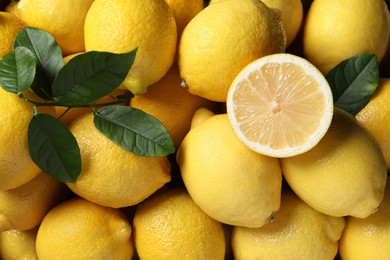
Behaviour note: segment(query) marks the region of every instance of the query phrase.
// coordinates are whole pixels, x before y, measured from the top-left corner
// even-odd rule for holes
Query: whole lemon
[[[334,259],[338,251],[338,243],[345,225],[345,218],[328,216],[317,211],[305,203],[291,191],[286,189],[282,193],[281,206],[275,217],[274,221],[261,228],[257,228],[233,227],[232,238],[232,245],[235,259],[289,259],[306,260],[319,259]]]
[[[2,42],[0,46],[0,58],[2,57],[12,50],[13,41],[21,29],[25,28],[27,25],[24,21],[13,14],[8,12],[0,11],[0,37],[2,40]]]
[[[0,120],[0,172],[2,172],[0,179],[0,190],[6,190],[15,188],[26,183],[38,175],[41,171],[38,167],[32,160],[29,153],[28,142],[28,126],[31,119],[33,106],[31,103],[25,102],[15,94],[7,92],[2,88],[0,88],[0,109],[1,113]],[[40,107],[38,111],[45,113],[54,114],[54,107]]]
[[[360,218],[367,217],[376,211],[383,198],[387,175],[385,159],[378,145],[371,136],[357,122],[353,116],[346,112],[336,108],[330,128],[318,144],[308,152],[295,156],[281,159],[282,172],[287,182],[297,195],[309,205],[318,211],[331,216],[345,216],[349,215]]]
[[[380,62],[383,58],[387,48],[387,44],[390,36],[390,16],[387,4],[384,0],[350,0],[346,1],[332,0],[314,0],[309,9],[303,31],[303,48],[304,56],[316,66],[322,73],[326,74],[335,66],[342,61],[352,56],[364,53],[373,53],[377,55]]]
[[[349,259],[390,259],[390,221],[389,217],[390,213],[390,181],[387,180],[385,195],[378,211],[366,218],[362,219],[351,217],[347,217],[347,222],[340,241],[340,256],[344,259],[348,260]]]
[[[225,242],[224,231],[222,224],[211,218],[202,211],[193,201],[184,188],[173,188],[155,195],[142,202],[137,206],[133,222],[134,228],[134,244],[140,259],[216,259],[224,260],[225,250]]]
[[[14,230],[16,229],[1,232],[0,237],[0,255],[1,259],[10,260],[26,259],[27,260],[37,260],[38,258],[36,252],[35,245],[38,228],[37,226],[36,228],[28,230]]]
[[[36,249],[39,260],[61,260],[66,259],[70,260],[87,259],[131,259],[134,252],[134,248],[131,238],[132,230],[131,225],[121,210],[101,206],[79,197],[75,197],[64,202],[58,205],[47,214],[39,227],[36,239]]]
[[[127,88],[134,94],[141,94],[146,92],[147,87],[161,79],[167,72],[173,63],[175,58],[177,41],[177,29],[175,21],[169,6],[164,0],[152,0],[148,1],[128,0],[95,0],[88,13],[85,22],[85,47],[87,51],[93,50],[120,53],[128,52],[138,48],[134,63],[127,76],[123,84]]]
[[[388,137],[390,133],[390,108],[388,105],[388,101],[390,98],[390,78],[381,78],[378,86],[369,102],[356,116],[357,121],[372,135],[380,146],[385,158],[388,170],[390,170],[390,141]]]
[[[244,145],[233,132],[226,114],[218,114],[208,118],[190,130],[184,139],[177,153],[177,159],[185,186],[196,204],[207,214],[218,221],[226,224],[250,227],[260,227],[271,221],[275,212],[279,209],[282,180],[282,175],[278,159],[265,156],[251,150]]]
[[[228,0],[211,4],[198,13],[187,25],[182,34],[179,45],[179,65],[180,73],[190,93],[215,101],[222,102],[226,101],[226,96],[231,83],[240,70],[252,61],[266,55],[285,51],[286,45],[285,29],[280,18],[280,12],[269,8],[262,1],[254,0],[233,1]]]
[[[67,183],[68,187],[76,194],[93,202],[101,205],[116,208],[131,206],[136,204],[145,199],[165,184],[170,181],[171,177],[170,172],[170,163],[166,157],[151,157],[141,156],[123,149],[110,140],[100,132],[96,128],[93,121],[94,114],[90,112],[81,116],[68,127],[76,139],[80,148],[82,163],[82,169],[80,174],[75,183]]]
[[[176,148],[178,148],[185,135],[186,135],[190,128],[192,116],[197,109],[201,107],[205,107],[211,109],[215,106],[213,102],[195,95],[193,95],[180,86],[181,80],[177,66],[172,66],[171,68],[163,78],[148,88],[148,91],[144,94],[135,96],[131,101],[130,105],[143,111],[155,117],[161,121],[167,129],[173,140]]]
[[[94,0],[54,0],[50,1],[38,0],[20,0],[16,9],[18,16],[30,26],[45,30],[51,34],[60,46],[64,55],[67,55],[84,51],[85,50],[84,37],[84,24],[85,18],[90,7]]]
[[[22,230],[27,230],[32,229],[39,225],[46,214],[52,208],[66,198],[68,194],[68,190],[65,184],[56,180],[45,173],[41,172],[40,174],[25,184],[13,189],[4,191],[0,191],[0,232],[13,229]]]

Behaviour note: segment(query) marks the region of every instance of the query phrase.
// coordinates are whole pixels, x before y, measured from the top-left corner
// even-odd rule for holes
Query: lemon
[[[351,217],[347,217],[347,223],[340,241],[340,255],[344,260],[353,259],[376,259],[390,259],[390,220],[388,216],[390,215],[390,182],[388,179],[383,200],[378,211],[366,218],[362,219]]]
[[[131,239],[132,229],[130,224],[121,210],[101,206],[84,199],[77,197],[59,204],[48,213],[43,220],[38,230],[36,241],[36,249],[39,260],[74,259],[131,259],[134,251],[133,243]]]
[[[0,37],[2,40],[2,42],[0,46],[0,58],[2,57],[12,50],[13,41],[19,32],[21,30],[27,26],[27,24],[22,20],[13,14],[12,14],[8,12],[0,11]]]
[[[286,45],[285,31],[280,18],[280,12],[269,8],[259,0],[244,0],[242,1],[222,1],[209,5],[197,14],[187,25],[182,34],[179,45],[179,67],[181,76],[184,80],[189,92],[214,101],[225,102],[228,89],[234,78],[241,69],[253,60],[266,55],[285,51]]]
[[[352,216],[360,218],[367,217],[376,211],[383,198],[387,175],[385,159],[378,145],[368,133],[357,122],[353,116],[342,110],[336,108],[330,128],[323,138],[314,148],[307,152],[296,156],[281,159],[282,172],[287,182],[298,196],[309,205],[318,211],[331,216]]]
[[[181,34],[184,29],[189,22],[191,20],[202,10],[204,9],[204,1],[202,0],[190,0],[192,1],[184,0],[165,0],[169,6],[175,19],[177,27],[178,38],[180,39]]]
[[[56,0],[52,1],[36,0],[20,0],[17,6],[17,12],[20,18],[26,22],[30,26],[44,30],[50,33],[58,43],[64,55],[85,51],[84,36],[84,24],[85,18],[90,7],[94,0],[85,0],[81,1],[75,0]]]
[[[299,260],[326,259],[334,259],[338,251],[338,243],[345,225],[345,219],[342,217],[334,217],[323,214],[313,209],[297,197],[293,192],[286,190],[282,194],[281,206],[273,222],[261,228],[256,228],[234,227],[232,233],[232,244],[234,255],[236,260],[245,259],[295,259]]]
[[[128,52],[138,48],[134,63],[127,76],[123,84],[127,88],[134,94],[141,94],[146,92],[147,87],[161,79],[167,72],[173,63],[175,58],[177,41],[177,30],[176,23],[169,6],[164,0],[141,1],[135,0],[95,0],[89,11],[85,21],[85,47],[87,51],[93,50],[120,53]]]
[[[1,259],[8,260],[18,260],[22,259],[27,260],[38,260],[35,247],[36,235],[38,230],[38,226],[36,228],[28,230],[10,230],[1,232],[0,237],[0,253]]]
[[[208,118],[198,125],[190,130],[184,139],[177,153],[177,159],[185,186],[196,204],[207,214],[218,221],[225,224],[252,227],[260,227],[272,220],[274,213],[279,209],[282,178],[278,159],[265,156],[252,151],[245,146],[235,135],[230,125],[226,114],[219,114]]]
[[[22,230],[32,229],[40,224],[42,220],[48,211],[65,198],[68,194],[68,190],[64,184],[56,180],[45,173],[40,173],[40,174],[25,184],[13,189],[5,191],[0,191],[0,231],[5,231],[13,229]]]
[[[17,5],[19,1],[20,0],[10,0],[7,4],[4,10],[4,11],[15,15],[18,16],[17,9]]]
[[[325,77],[307,60],[292,54],[284,53],[280,54],[268,55],[252,62],[241,70],[232,83],[229,89],[226,103],[228,116],[234,131],[242,142],[251,149],[262,154],[274,157],[288,157],[303,153],[313,148],[322,138],[330,126],[333,114],[333,98],[331,89]]]
[[[351,0],[347,1],[331,0],[314,0],[309,9],[303,31],[303,48],[304,56],[314,64],[322,73],[326,74],[335,66],[342,61],[352,56],[364,53],[373,53],[377,55],[380,62],[386,51],[390,33],[390,16],[388,8],[385,1],[381,0]]]
[[[140,259],[181,259],[224,259],[225,249],[225,239],[222,224],[211,218],[202,211],[193,201],[184,188],[175,188],[160,193],[142,202],[137,206],[133,222],[134,228],[134,244]]]
[[[166,157],[152,157],[140,156],[125,150],[114,143],[96,129],[93,120],[94,114],[90,112],[76,119],[69,127],[70,130],[75,137],[80,148],[82,163],[82,169],[80,174],[75,183],[67,183],[68,187],[76,194],[93,202],[101,205],[116,208],[131,206],[140,202],[149,196],[165,184],[170,181],[170,163]]]
[[[161,121],[167,129],[174,143],[176,148],[178,148],[185,135],[189,131],[193,114],[199,107],[206,107],[212,109],[214,106],[214,102],[208,100],[191,94],[180,86],[181,80],[177,66],[173,66],[162,79],[148,88],[148,91],[144,94],[135,96],[131,101],[131,106],[139,109],[155,117]]]
[[[288,47],[293,42],[297,35],[301,27],[303,19],[303,6],[301,0],[263,0],[261,1],[271,8],[279,9],[281,13],[281,17],[286,33],[286,46]]]
[[[31,119],[33,106],[31,103],[25,102],[15,94],[8,92],[1,88],[0,89],[0,109],[1,113],[0,120],[0,170],[2,173],[0,177],[0,190],[6,190],[15,188],[26,183],[39,174],[41,171],[32,160],[29,153],[28,144],[28,125]],[[45,113],[54,114],[54,109],[51,107],[40,107],[38,111]],[[38,101],[41,99],[33,98]]]
[[[390,133],[390,109],[387,104],[390,97],[390,78],[381,78],[378,86],[373,96],[369,102],[356,116],[357,121],[373,136],[379,145],[384,155],[386,161],[387,169],[390,170],[390,140],[387,138]]]

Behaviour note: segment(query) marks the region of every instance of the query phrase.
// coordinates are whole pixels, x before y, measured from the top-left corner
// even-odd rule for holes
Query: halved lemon
[[[313,65],[305,59],[295,55],[283,53],[262,57],[252,62],[240,71],[232,83],[229,89],[226,103],[228,116],[233,129],[241,141],[252,150],[265,155],[282,158],[292,156],[306,152],[316,145],[326,133],[332,120],[334,107],[331,89],[324,75]]]

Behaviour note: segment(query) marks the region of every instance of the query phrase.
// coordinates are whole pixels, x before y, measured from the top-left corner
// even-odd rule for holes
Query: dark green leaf
[[[165,156],[175,152],[174,144],[164,125],[160,121],[144,112],[135,108],[127,106],[107,106],[95,111],[94,122],[97,129],[115,143],[125,149],[139,155],[156,157],[159,156]]]
[[[379,77],[379,66],[377,56],[373,54],[363,54],[361,55],[354,56],[340,63],[330,71],[326,77],[331,87],[335,104],[335,106],[343,109],[355,116],[369,101],[375,90],[378,85]]]
[[[30,87],[34,79],[35,75],[35,69],[36,63],[34,55],[32,54],[30,50],[24,47],[18,47],[13,50],[0,59],[0,86],[7,91],[12,93],[19,94],[21,93]]]
[[[137,49],[130,52],[121,54],[93,51],[80,54],[73,58],[61,69],[54,82],[53,89],[53,96],[58,103],[69,106],[77,106],[87,104],[95,101],[102,97],[106,96],[121,84],[127,75],[134,61]]]
[[[33,91],[43,98],[50,99],[51,95],[51,87],[58,72],[64,65],[62,52],[56,41],[54,39],[49,33],[38,28],[26,27],[20,31],[15,39],[13,47],[23,46],[29,49],[36,57],[37,61],[36,76],[32,86]]]
[[[40,168],[44,172],[62,182],[75,182],[81,171],[81,157],[79,147],[75,138],[73,135],[63,123],[55,117],[47,114],[37,114],[32,117],[28,127],[28,143],[30,155],[32,159]]]

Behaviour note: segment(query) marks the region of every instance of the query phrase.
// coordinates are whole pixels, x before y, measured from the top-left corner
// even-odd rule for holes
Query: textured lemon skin
[[[185,81],[191,93],[215,101],[222,102],[226,101],[227,91],[234,78],[243,67],[259,57],[274,53],[284,52],[286,47],[285,31],[280,18],[280,12],[270,9],[260,1],[254,0],[246,0],[244,1],[222,1],[208,6],[196,15],[187,25],[182,34],[179,45],[179,67],[181,76]]]
[[[357,121],[371,134],[379,145],[384,155],[386,161],[387,169],[390,170],[390,141],[388,137],[390,133],[390,109],[388,105],[388,101],[390,98],[390,78],[381,78],[378,86],[373,96],[368,103],[356,116]]]
[[[303,48],[304,56],[316,66],[322,73],[326,74],[335,66],[342,61],[352,56],[364,53],[373,53],[377,55],[380,62],[384,56],[390,35],[390,16],[388,8],[385,1],[381,0],[352,0],[348,1],[328,0],[315,0],[311,5],[307,15],[305,25],[303,31]]]
[[[177,153],[177,159],[185,186],[196,204],[210,216],[218,221],[226,224],[250,227],[259,227],[265,225],[272,218],[272,214],[278,210],[280,205],[281,179],[281,172],[278,159],[261,155],[248,149],[236,136],[231,128],[226,114],[219,114],[208,118],[190,130],[184,139]]]
[[[362,219],[351,217],[347,217],[347,223],[340,241],[340,255],[342,258],[347,260],[352,259],[388,259],[390,256],[390,221],[388,217],[390,214],[390,182],[387,180],[385,195],[378,211],[366,218]]]
[[[232,238],[232,245],[235,259],[298,259],[303,260],[320,259],[334,259],[338,251],[338,243],[345,225],[345,217],[334,217],[323,214],[315,210],[302,201],[291,190],[284,190],[282,194],[281,206],[272,222],[260,228],[233,227]]]
[[[36,235],[37,235],[38,228],[32,229],[23,231],[14,229],[12,230],[5,231],[0,234],[0,255],[1,259],[17,260],[18,259],[38,260],[35,247]]]
[[[331,216],[352,216],[360,218],[368,217],[377,209],[383,198],[387,175],[386,163],[382,151],[370,134],[358,124],[354,117],[346,112],[336,108],[329,130],[318,144],[306,153],[288,158],[282,158],[281,163],[283,174],[288,184],[301,199],[318,211]]]
[[[2,40],[2,42],[0,46],[0,58],[2,57],[12,50],[13,41],[21,29],[25,28],[27,25],[23,20],[12,14],[7,12],[0,11],[0,37]]]
[[[202,211],[193,201],[184,188],[175,188],[157,194],[141,203],[137,206],[136,212],[134,218],[134,241],[138,255],[142,259],[224,259],[225,249],[225,243],[224,230],[222,224],[211,218]]]
[[[131,259],[134,252],[134,248],[131,237],[132,233],[132,229],[131,225],[125,216],[120,210],[101,206],[79,197],[75,197],[60,204],[51,210],[44,218],[38,230],[36,241],[36,249],[39,260],[82,259]]]
[[[36,0],[22,0],[18,2],[16,9],[18,16],[30,26],[45,30],[51,34],[62,49],[64,55],[67,55],[84,51],[85,50],[84,37],[84,24],[85,18],[90,7],[94,0],[56,0],[52,1]]]
[[[95,0],[90,9],[86,17],[85,24],[85,47],[87,52],[93,50],[120,53],[128,52],[138,48],[136,58],[132,67],[128,75],[122,85],[135,94],[141,94],[146,92],[147,87],[161,79],[167,72],[173,63],[175,58],[177,41],[177,29],[175,20],[167,3],[163,0],[144,1],[130,0]]]
[[[166,157],[152,157],[140,156],[125,150],[114,143],[97,130],[93,121],[94,114],[91,112],[83,115],[72,123],[69,128],[76,139],[80,148],[82,164],[82,169],[80,174],[75,183],[67,183],[67,185],[72,191],[80,196],[100,205],[116,208],[131,206],[140,202],[149,196],[165,184],[170,181],[171,177],[170,172],[170,163]]]

